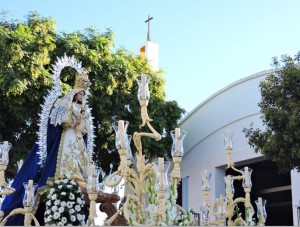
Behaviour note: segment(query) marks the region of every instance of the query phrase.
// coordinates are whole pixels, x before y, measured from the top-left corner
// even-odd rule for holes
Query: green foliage
[[[299,59],[300,53],[294,59],[288,56],[283,56],[280,62],[277,58],[273,58],[273,65],[277,68],[276,73],[270,75],[263,81],[260,84],[262,98],[259,106],[261,109],[262,118],[265,129],[253,129],[253,127],[244,130],[246,136],[250,145],[255,148],[255,152],[260,152],[270,159],[277,163],[281,172],[289,171],[295,168],[300,172],[300,129],[299,131],[300,120],[299,116],[300,110],[300,76]]]
[[[7,140],[14,144],[10,154],[10,163],[14,164],[17,160],[26,156],[37,137],[36,133],[38,129],[37,123],[43,99],[51,85],[51,65],[55,62],[57,57],[61,57],[65,53],[69,56],[74,56],[77,60],[82,62],[83,67],[89,71],[89,76],[92,83],[90,89],[91,95],[89,101],[94,119],[95,135],[95,155],[94,159],[104,170],[109,171],[109,163],[113,162],[116,167],[119,161],[114,142],[115,136],[111,125],[113,121],[122,119],[130,122],[127,134],[132,134],[136,131],[144,131],[148,129],[139,129],[139,124],[141,124],[139,103],[137,99],[137,84],[135,80],[136,76],[142,73],[148,74],[152,77],[150,83],[151,98],[148,109],[149,116],[154,119],[153,126],[158,132],[168,134],[159,142],[143,138],[143,144],[146,156],[150,158],[161,156],[170,157],[171,140],[169,132],[175,128],[184,111],[175,101],[165,101],[164,86],[165,82],[161,71],[153,72],[145,59],[136,56],[127,50],[121,48],[114,50],[114,34],[110,29],[102,33],[90,28],[86,29],[82,32],[62,33],[58,35],[55,31],[55,21],[50,18],[44,18],[34,12],[30,12],[25,22],[10,20],[5,17],[0,21],[0,94],[2,102],[0,109],[0,141]],[[62,73],[61,78],[63,89],[69,89],[74,85],[75,77],[75,71],[66,68]]]

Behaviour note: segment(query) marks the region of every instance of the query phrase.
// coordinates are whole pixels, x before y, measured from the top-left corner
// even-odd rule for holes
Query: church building
[[[225,185],[224,176],[231,173],[226,173],[227,166],[223,135],[229,130],[234,133],[232,138],[233,144],[232,159],[237,169],[241,169],[246,166],[253,169],[252,175],[251,204],[256,208],[254,200],[260,197],[267,200],[266,206],[267,218],[266,225],[299,225],[298,218],[300,206],[300,173],[294,170],[286,174],[279,174],[276,164],[267,159],[261,153],[255,153],[253,148],[250,147],[243,131],[244,128],[249,128],[252,123],[254,129],[259,128],[263,129],[260,111],[258,104],[261,99],[259,84],[269,74],[274,72],[274,70],[266,70],[239,80],[222,89],[205,100],[192,110],[180,123],[180,128],[188,132],[184,142],[184,147],[185,151],[181,165],[182,187],[182,202],[184,209],[193,208],[194,211],[200,213],[200,207],[204,201],[203,192],[201,188],[201,171],[208,170],[212,175],[211,179],[210,204],[221,195],[225,195]],[[243,187],[239,181],[234,184],[236,195],[240,193],[243,197]]]

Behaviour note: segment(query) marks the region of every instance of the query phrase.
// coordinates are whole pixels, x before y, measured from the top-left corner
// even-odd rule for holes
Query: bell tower
[[[148,15],[148,19],[144,22],[149,24],[148,25],[147,40],[145,44],[144,44],[140,47],[139,56],[146,58],[151,66],[153,71],[158,71],[159,69],[159,48],[158,44],[151,41],[150,34],[150,22],[153,18]]]

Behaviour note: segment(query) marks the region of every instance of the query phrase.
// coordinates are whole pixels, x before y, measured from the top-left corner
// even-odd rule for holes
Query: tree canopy
[[[300,111],[300,69],[299,67],[300,53],[294,58],[287,56],[282,56],[281,61],[274,57],[273,62],[276,69],[274,73],[267,76],[265,80],[260,83],[260,87],[262,98],[260,103],[258,104],[261,110],[263,124],[266,129],[254,129],[251,127],[244,130],[250,146],[254,147],[256,152],[260,152],[279,166],[279,170],[283,172],[289,171],[295,168],[300,172],[300,131],[299,127],[300,123],[300,119],[299,115]]]
[[[90,28],[80,31],[68,33],[56,33],[55,28],[55,21],[51,18],[45,18],[34,12],[27,14],[27,20],[22,22],[2,17],[0,24],[0,99],[2,100],[0,108],[0,141],[7,140],[12,143],[13,147],[10,153],[10,162],[13,166],[19,158],[24,158],[37,138],[38,125],[37,124],[44,97],[52,86],[51,71],[51,66],[57,59],[65,54],[76,58],[89,73],[91,82],[89,104],[92,109],[92,114],[94,118],[95,140],[94,159],[104,170],[108,171],[110,161],[116,166],[119,162],[114,143],[114,133],[111,125],[113,121],[122,119],[129,121],[128,134],[132,134],[136,131],[146,130],[145,128],[139,129],[138,125],[141,124],[139,103],[137,97],[137,84],[134,79],[141,73],[151,75],[150,88],[151,97],[148,108],[149,116],[154,119],[152,124],[157,131],[166,135],[159,143],[150,139],[143,139],[143,145],[145,153],[148,158],[160,156],[170,157],[171,142],[170,131],[175,128],[184,111],[175,101],[166,101],[164,90],[165,81],[162,72],[153,72],[145,59],[137,56],[123,48],[114,49],[114,33],[109,29],[102,33]],[[62,86],[66,91],[74,86],[75,76],[75,70],[67,68],[62,73],[61,78]]]

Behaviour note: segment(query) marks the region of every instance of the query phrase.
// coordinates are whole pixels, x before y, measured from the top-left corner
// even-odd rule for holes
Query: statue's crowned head
[[[75,87],[75,88],[79,88],[85,90],[88,88],[91,83],[90,82],[89,77],[88,79],[88,74],[85,72],[82,73],[76,76]]]

